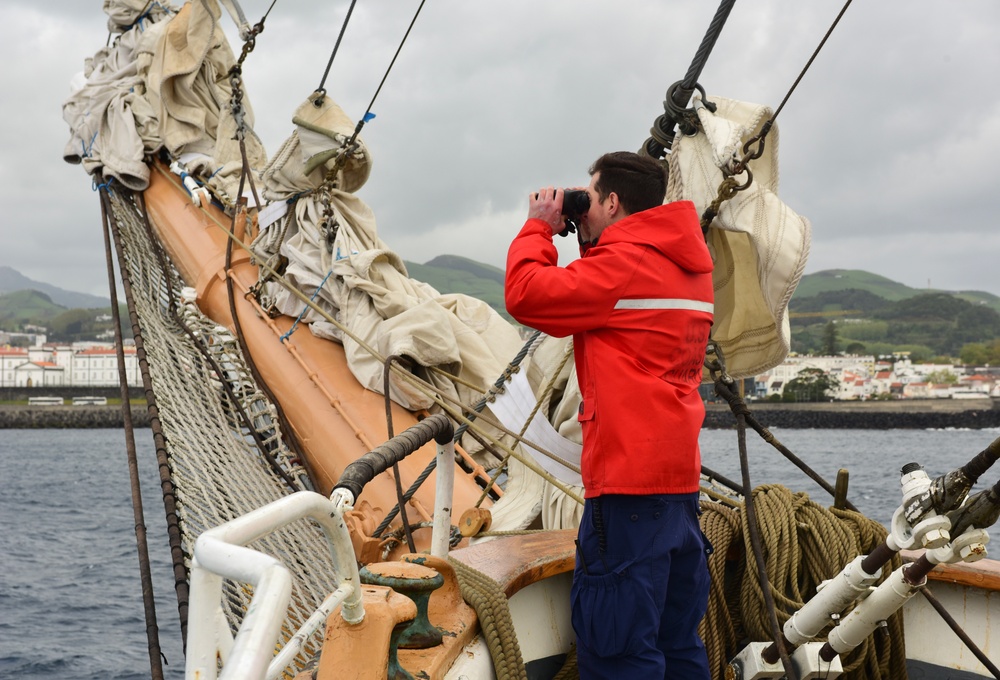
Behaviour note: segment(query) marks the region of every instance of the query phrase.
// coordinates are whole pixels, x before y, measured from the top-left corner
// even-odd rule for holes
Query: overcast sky
[[[528,193],[541,186],[586,184],[588,164],[606,150],[638,150],[661,109],[666,86],[684,76],[718,3],[708,0],[503,0],[428,0],[379,97],[363,136],[374,158],[372,178],[358,194],[374,208],[381,236],[407,260],[420,262],[450,252],[502,267],[507,245],[525,219]],[[1000,39],[1000,3],[992,0],[856,0],[780,115],[781,198],[813,224],[813,245],[806,273],[833,268],[864,269],[916,287],[1000,292],[1000,200],[995,171],[1000,153]],[[100,0],[1,0],[0,194],[3,202],[1,261],[29,277],[75,291],[107,295],[98,201],[82,168],[61,161],[68,130],[60,111],[71,77],[108,38]],[[844,3],[840,0],[739,0],[700,80],[710,94],[777,106]],[[244,69],[259,134],[272,154],[290,131],[293,110],[318,86],[349,2],[278,0]],[[326,88],[355,120],[363,114],[420,0],[359,0]],[[271,0],[242,0],[252,23],[263,14]]]

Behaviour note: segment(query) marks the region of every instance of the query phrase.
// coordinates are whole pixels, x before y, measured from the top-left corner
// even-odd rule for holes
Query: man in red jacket
[[[626,151],[602,155],[590,169],[589,208],[578,225],[582,257],[561,268],[552,236],[564,230],[562,189],[545,188],[529,197],[529,217],[508,251],[505,286],[506,309],[521,323],[557,337],[573,336],[576,369],[582,395],[579,414],[583,435],[582,471],[586,503],[579,531],[577,560],[571,596],[581,678],[709,678],[707,656],[696,629],[706,609],[709,583],[705,554],[711,550],[698,525],[700,462],[698,438],[705,411],[698,389],[713,312],[712,261],[692,202],[665,203],[666,173],[661,162]]]

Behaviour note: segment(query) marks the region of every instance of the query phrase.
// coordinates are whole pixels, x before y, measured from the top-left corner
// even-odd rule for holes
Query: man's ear
[[[609,192],[608,199],[608,203],[609,213],[611,217],[618,216],[621,210],[621,204],[618,195],[614,192]]]

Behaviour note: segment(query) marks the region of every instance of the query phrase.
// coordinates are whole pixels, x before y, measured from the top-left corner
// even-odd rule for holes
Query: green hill
[[[514,322],[505,310],[503,286],[504,271],[496,267],[458,256],[445,255],[436,257],[424,264],[405,262],[409,275],[413,278],[429,284],[442,293],[463,293],[484,301],[508,320]]]
[[[9,293],[0,293],[0,329],[13,332],[22,330],[27,324],[44,328],[50,341],[67,342],[93,340],[103,337],[114,327],[110,318],[111,308],[67,308],[52,302],[48,294],[35,290],[22,290]],[[121,304],[120,309],[123,326],[129,323],[127,309]],[[128,338],[128,328],[122,328]]]
[[[864,291],[888,301],[897,301],[921,295],[933,293],[943,293],[976,304],[984,304],[1000,313],[1000,297],[984,291],[948,291],[933,289],[915,289],[882,276],[861,270],[832,269],[804,275],[796,289],[792,302],[792,307],[804,304],[808,306],[813,303],[804,303],[805,298],[814,298],[825,293],[834,293],[840,291]],[[859,309],[855,306],[849,306],[842,309]],[[820,311],[810,309],[801,311]]]
[[[87,294],[70,291],[42,282],[30,279],[11,267],[4,265],[0,265],[0,294],[33,290],[43,293],[53,302],[67,309],[75,308],[98,309],[110,306],[110,299]]]
[[[17,326],[27,323],[44,324],[48,321],[66,311],[66,308],[53,302],[48,295],[36,290],[20,290],[15,292],[5,293],[0,293],[0,323],[4,327],[12,330]]]
[[[857,270],[830,270],[805,276],[789,304],[793,350],[801,353],[822,352],[826,346],[830,322],[834,323],[838,349],[856,353],[884,354],[897,351],[910,351],[916,358],[961,357],[968,345],[992,346],[1000,340],[1000,297],[980,291],[949,292],[913,289],[880,276]]]

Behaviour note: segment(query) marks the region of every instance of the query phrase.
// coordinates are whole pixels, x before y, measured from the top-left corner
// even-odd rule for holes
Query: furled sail
[[[790,327],[786,309],[802,275],[810,247],[811,228],[809,221],[798,215],[778,198],[778,134],[776,125],[769,132],[763,155],[750,163],[754,179],[748,188],[723,204],[708,233],[708,244],[714,260],[715,318],[711,336],[722,348],[728,373],[734,377],[752,377],[782,363],[790,348]],[[719,106],[714,114],[695,99],[701,130],[697,135],[679,137],[670,156],[668,200],[691,199],[701,214],[716,198],[725,173],[741,156],[743,146],[773,114],[768,107],[716,97],[710,99]]]

